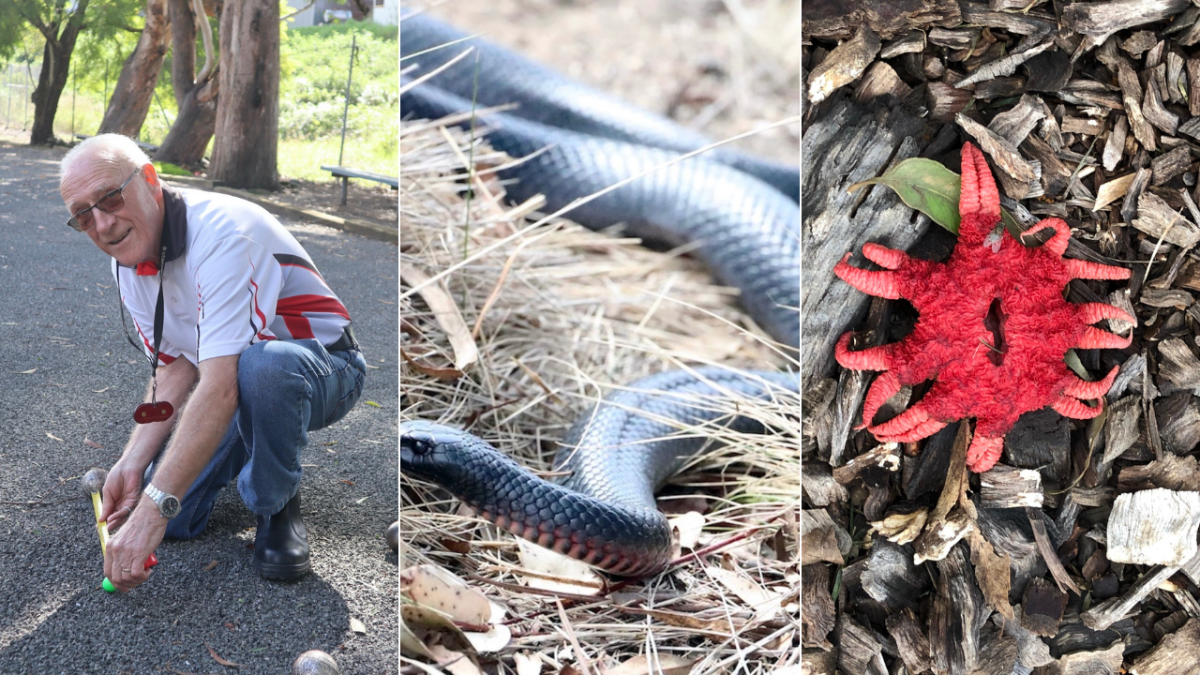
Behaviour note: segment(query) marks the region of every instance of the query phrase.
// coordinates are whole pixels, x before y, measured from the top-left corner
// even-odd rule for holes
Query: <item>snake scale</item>
[[[436,119],[482,107],[518,103],[516,110],[484,116],[488,144],[510,156],[530,158],[501,172],[509,198],[518,202],[543,193],[550,212],[628,178],[648,174],[569,212],[570,219],[595,230],[623,224],[629,234],[671,246],[688,244],[719,281],[739,289],[742,308],[780,344],[794,350],[799,342],[799,173],[796,169],[723,148],[664,167],[670,160],[710,144],[702,136],[587,87],[527,59],[421,14],[401,18],[402,117]],[[491,521],[511,532],[620,576],[646,576],[664,570],[671,556],[671,529],[654,502],[654,491],[705,444],[704,439],[677,435],[679,427],[717,422],[737,430],[760,430],[757,422],[710,402],[731,399],[768,399],[799,390],[799,374],[712,367],[654,374],[608,396],[579,419],[563,441],[554,466],[567,477],[556,483],[543,481],[471,433],[425,421],[401,422],[401,472],[440,485]],[[479,56],[460,60],[420,85],[408,81],[444,65],[468,46]]]

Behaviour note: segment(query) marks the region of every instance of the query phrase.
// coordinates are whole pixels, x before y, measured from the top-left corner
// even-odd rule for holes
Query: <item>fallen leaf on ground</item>
[[[382,406],[376,402],[369,400],[365,401],[366,404],[377,408],[382,408]]]
[[[225,659],[218,655],[212,647],[205,642],[204,643],[213,659],[223,666],[237,668],[241,668],[242,665]]]
[[[350,617],[349,620],[349,627],[352,632],[365,635],[367,631],[365,624],[356,618]]]
[[[61,442],[64,440],[48,432],[46,432],[46,436],[54,440]]]
[[[755,611],[758,616],[764,618],[772,618],[780,613],[782,606],[782,595],[778,593],[767,590],[750,578],[735,571],[709,565],[705,570],[709,577],[719,582]]]
[[[97,394],[106,392],[110,387],[104,387],[104,388],[97,390],[92,390],[92,393],[97,393]]]
[[[605,675],[640,675],[651,672],[664,675],[685,675],[689,673],[695,661],[671,654],[660,653],[652,662],[646,655],[637,655],[614,668],[607,670]]]
[[[201,570],[206,572],[214,569],[219,565],[219,560],[214,559]]]
[[[25,371],[17,371],[16,374],[31,374],[35,372],[36,372],[37,368],[33,368]]]
[[[91,440],[85,437],[84,444],[90,447],[97,449],[103,449],[104,447],[103,445],[97,442]]]
[[[401,574],[401,593],[423,606],[440,611],[458,623],[476,626],[487,625],[492,615],[492,608],[486,596],[469,586],[454,574],[433,565],[420,565],[403,570]]]

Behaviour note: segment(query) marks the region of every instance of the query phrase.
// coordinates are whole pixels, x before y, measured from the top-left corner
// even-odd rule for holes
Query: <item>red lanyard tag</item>
[[[144,403],[137,406],[134,412],[134,419],[136,423],[145,424],[164,421],[170,418],[174,411],[173,406],[167,401],[153,403]]]

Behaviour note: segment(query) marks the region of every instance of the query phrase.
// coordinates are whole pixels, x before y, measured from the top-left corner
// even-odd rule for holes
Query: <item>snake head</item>
[[[465,434],[459,430],[423,421],[407,421],[400,424],[400,459],[402,472],[437,483],[446,483],[448,478],[458,473],[458,449],[463,443]]]

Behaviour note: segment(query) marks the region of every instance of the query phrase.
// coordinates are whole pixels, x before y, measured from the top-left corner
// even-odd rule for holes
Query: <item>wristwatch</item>
[[[172,519],[180,513],[181,505],[177,497],[166,493],[158,489],[151,484],[147,484],[144,490],[144,494],[150,497],[157,505],[162,516],[167,519]]]

